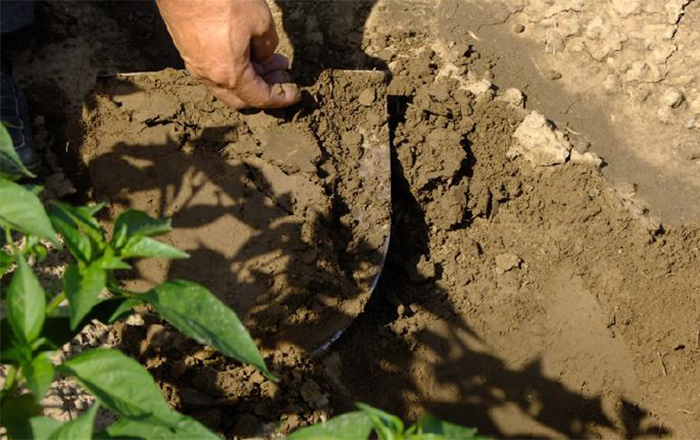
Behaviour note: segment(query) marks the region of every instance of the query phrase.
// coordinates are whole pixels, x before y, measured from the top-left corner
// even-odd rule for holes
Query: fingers
[[[289,83],[291,79],[288,73],[283,70],[274,71],[262,76],[258,76],[251,64],[249,70],[254,73],[254,78],[242,81],[243,85],[235,91],[208,82],[207,85],[215,96],[230,107],[239,110],[247,108],[255,108],[266,109],[287,107],[294,104],[300,100],[300,94],[296,85]]]
[[[270,72],[278,70],[286,70],[289,66],[289,62],[288,58],[281,54],[275,53],[266,64],[262,65],[258,63],[252,62],[255,69],[258,74],[262,76]]]
[[[283,71],[270,72],[267,76],[270,80],[269,84],[264,78],[257,74],[252,64],[249,64],[242,76],[238,90],[237,97],[250,106],[258,108],[279,108],[289,106],[299,101],[301,96],[296,85],[292,84],[279,84],[289,80],[283,76],[287,73]]]
[[[274,84],[291,83],[291,77],[287,71],[283,70],[277,70],[268,73],[262,76],[265,81],[269,84]]]
[[[215,96],[227,105],[237,110],[248,108],[249,106],[236,95],[232,90],[217,86],[209,86],[210,89]]]

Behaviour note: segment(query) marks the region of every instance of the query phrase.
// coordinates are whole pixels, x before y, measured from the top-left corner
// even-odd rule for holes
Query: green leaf
[[[10,283],[7,293],[7,315],[14,334],[21,342],[28,344],[37,338],[41,331],[45,316],[45,309],[46,303],[44,291],[35,275],[21,254],[17,257],[17,268]]]
[[[9,364],[19,366],[21,362],[26,362],[32,358],[31,344],[18,344],[12,328],[7,317],[5,317],[0,320],[0,360],[2,364]]]
[[[4,397],[0,402],[0,425],[4,426],[7,430],[10,438],[39,438],[32,434],[30,421],[42,413],[43,409],[41,405],[37,403],[31,394],[24,394],[16,397],[12,396]]]
[[[126,226],[122,225],[121,227],[114,229],[113,235],[110,244],[111,248],[118,250],[122,248],[126,242],[127,238],[127,230]]]
[[[16,353],[16,347],[13,346],[14,335],[8,319],[4,316],[0,321],[0,360],[2,364],[12,363],[14,365],[19,359]]]
[[[54,368],[47,357],[44,353],[40,353],[28,363],[23,363],[22,370],[28,385],[38,403],[42,400],[46,392],[53,381],[54,377]]]
[[[143,236],[136,236],[128,239],[120,252],[121,258],[132,258],[136,257],[151,258],[180,259],[190,257],[187,253],[152,238]]]
[[[62,364],[59,368],[67,374],[73,376],[105,406],[123,416],[140,419],[144,422],[168,426],[172,417],[170,409],[157,386],[146,369],[137,362],[117,350],[107,349],[92,349],[83,352]]]
[[[114,322],[133,312],[133,307],[144,303],[137,299],[126,299],[121,298],[111,298],[100,301],[90,311],[77,326],[75,331],[70,328],[70,318],[65,316],[47,317],[45,321],[42,336],[46,338],[53,348],[59,348],[72,339],[78,332],[81,329],[91,321],[95,319],[105,324],[109,324]],[[5,342],[5,332],[0,335]]]
[[[107,428],[106,432],[110,438],[115,438],[119,439],[128,438],[160,439],[165,440],[189,440],[193,439],[212,440],[220,440],[219,436],[213,433],[196,421],[186,416],[174,413],[173,418],[175,419],[180,418],[176,422],[177,428],[171,428],[155,424],[141,422],[141,421],[123,417]]]
[[[106,285],[107,272],[94,264],[82,269],[73,263],[67,269],[64,275],[64,290],[71,308],[71,314],[70,319],[71,329],[75,330],[84,318],[98,301],[98,297]]]
[[[356,406],[370,418],[377,433],[380,439],[387,440],[392,440],[397,438],[401,438],[404,430],[404,423],[397,417],[388,413],[363,403],[357,402]]]
[[[161,235],[170,232],[172,229],[170,219],[160,219],[152,218],[142,211],[132,210],[127,210],[120,214],[116,220],[114,225],[115,237],[117,231],[124,230],[127,237],[140,236],[144,236],[151,237]]]
[[[323,423],[303,428],[287,436],[288,440],[363,440],[368,438],[373,426],[370,417],[366,414],[360,411],[355,411],[337,416],[330,419]]]
[[[161,316],[186,335],[203,344],[210,345],[225,355],[250,364],[272,377],[266,366],[258,349],[247,331],[234,312],[205,288],[195,283],[179,280],[174,280],[161,284],[140,297],[152,305]]]
[[[0,168],[4,163],[15,169],[3,170],[14,174],[16,172],[20,173],[32,178],[37,177],[31,172],[30,172],[22,162],[15,150],[9,133],[4,124],[0,123]]]
[[[89,237],[83,234],[75,227],[75,223],[60,210],[50,209],[49,216],[54,228],[63,236],[65,244],[72,255],[77,260],[87,264],[91,261],[94,247],[92,242]]]
[[[113,255],[105,255],[95,262],[95,264],[104,269],[109,270],[116,270],[131,269],[131,266],[125,262],[120,258]]]
[[[61,247],[55,232],[41,202],[37,196],[20,185],[4,179],[0,179],[0,194],[2,194],[2,204],[0,204],[0,220],[8,224],[14,229],[22,232],[26,234],[33,234],[39,236],[48,240],[58,247]]]
[[[88,206],[83,206],[75,207],[63,202],[51,200],[51,212],[56,216],[61,216],[74,227],[85,234],[97,243],[104,243],[105,240],[103,231],[100,227],[99,222],[94,218],[94,214],[104,207],[104,203]]]
[[[439,438],[461,440],[483,439],[486,437],[477,436],[477,429],[464,427],[441,420],[427,413],[421,416],[416,424],[417,430],[416,438],[425,438],[420,434],[432,434],[436,437],[431,436],[431,438]]]
[[[29,191],[35,195],[38,196],[43,192],[44,188],[43,186],[35,184],[31,184],[23,183],[22,185],[25,189]]]
[[[48,250],[45,246],[41,244],[36,244],[30,251],[31,255],[35,256],[38,262],[43,262],[48,255]]]
[[[32,256],[36,257],[38,261],[43,261],[48,254],[48,249],[39,243],[39,237],[32,235],[27,237],[24,246],[23,254],[25,257]]]
[[[49,440],[67,440],[92,439],[93,427],[99,404],[94,404],[89,410],[82,414],[77,418],[70,421],[62,425],[49,436]]]
[[[0,277],[4,276],[7,272],[15,260],[14,254],[10,254],[0,249]]]
[[[60,368],[67,374],[73,376],[104,405],[123,417],[107,430],[110,437],[157,437],[155,434],[161,435],[165,438],[217,438],[197,422],[172,410],[165,401],[160,390],[144,367],[137,362],[116,350],[106,349],[93,349],[84,352],[64,363]],[[149,432],[154,434],[143,435]]]
[[[111,324],[125,316],[130,314],[134,312],[134,307],[144,304],[144,302],[139,299],[120,299],[123,301],[121,303],[112,313],[106,320],[100,319],[100,321],[106,324]]]
[[[11,438],[30,438],[36,440],[48,440],[53,433],[61,427],[61,423],[51,418],[38,416],[40,417],[33,417],[28,420],[25,430],[21,435],[11,435]]]

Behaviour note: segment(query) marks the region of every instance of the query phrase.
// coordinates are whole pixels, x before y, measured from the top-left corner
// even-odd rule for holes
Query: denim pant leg
[[[0,33],[2,34],[12,32],[20,29],[32,23],[34,17],[33,4],[33,0],[0,0]]]

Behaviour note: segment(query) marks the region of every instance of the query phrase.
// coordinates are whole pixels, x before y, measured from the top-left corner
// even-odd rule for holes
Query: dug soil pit
[[[127,209],[143,210],[154,216],[172,218],[174,231],[164,237],[164,241],[191,254],[189,259],[175,261],[146,260],[139,263],[128,288],[139,292],[168,279],[187,279],[203,284],[234,309],[264,348],[314,350],[337,337],[362,310],[378,277],[388,242],[390,219],[390,188],[388,134],[384,74],[377,72],[327,72],[315,87],[305,91],[304,103],[294,111],[243,115],[225,106],[184,72],[169,70],[159,73],[105,79],[88,100],[84,118],[86,132],[80,156],[89,169],[95,198],[107,202],[111,220]]]

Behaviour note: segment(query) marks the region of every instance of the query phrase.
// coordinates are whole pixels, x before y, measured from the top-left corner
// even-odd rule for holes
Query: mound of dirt
[[[108,203],[110,220],[126,209],[138,209],[159,217],[172,217],[174,231],[163,238],[166,242],[191,254],[189,259],[177,261],[146,260],[139,263],[134,279],[126,287],[139,292],[167,279],[184,278],[202,283],[234,309],[265,348],[314,349],[337,337],[362,310],[379,275],[388,240],[390,210],[388,136],[384,74],[326,72],[314,87],[306,91],[305,103],[294,112],[241,114],[224,106],[184,72],[170,70],[159,73],[107,79],[91,96],[84,116],[85,134],[80,154],[90,172],[95,197]]]
[[[698,423],[689,421],[687,412],[698,406],[698,298],[700,262],[700,231],[691,226],[665,231],[628,195],[615,190],[601,175],[595,155],[569,158],[570,140],[541,116],[495,98],[493,89],[475,96],[458,80],[439,76],[440,57],[428,49],[409,58],[398,55],[392,65],[394,78],[389,88],[402,111],[394,117],[394,192],[392,244],[380,285],[368,308],[340,342],[336,355],[344,398],[366,401],[413,419],[425,410],[480,429],[496,437],[631,437],[642,434],[657,436],[678,432],[666,427],[671,423],[682,433],[698,432]],[[523,143],[537,138],[535,154],[523,154]],[[376,383],[395,391],[389,395],[376,395]],[[558,154],[558,160],[538,161]]]

